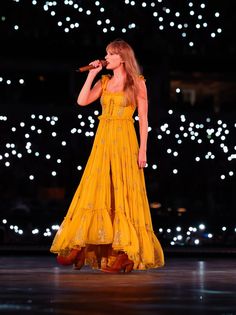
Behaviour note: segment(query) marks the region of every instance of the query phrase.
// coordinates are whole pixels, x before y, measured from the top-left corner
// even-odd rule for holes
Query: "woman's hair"
[[[124,87],[124,90],[126,94],[128,102],[130,102],[135,105],[138,92],[138,82],[140,79],[139,74],[140,76],[140,67],[137,61],[133,50],[129,44],[123,40],[119,39],[117,39],[108,44],[108,45],[105,50],[109,50],[116,54],[119,54],[122,59],[124,62],[124,67],[126,71],[126,79]]]

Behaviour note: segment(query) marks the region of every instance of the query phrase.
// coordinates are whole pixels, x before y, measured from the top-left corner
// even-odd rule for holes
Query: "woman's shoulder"
[[[141,74],[140,75],[139,73],[137,82],[139,90],[145,89],[146,87],[146,81],[145,77]]]
[[[139,75],[138,84],[138,95],[142,98],[146,98],[147,91],[146,84],[146,80],[143,75]]]

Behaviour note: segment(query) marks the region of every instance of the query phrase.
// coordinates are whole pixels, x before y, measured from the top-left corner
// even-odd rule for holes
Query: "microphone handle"
[[[94,69],[94,66],[92,65],[89,65],[81,67],[75,71],[79,72],[83,72],[88,71]]]
[[[84,66],[77,69],[76,72],[83,72],[88,71],[96,68],[92,65],[86,65],[88,66]],[[107,65],[107,64],[106,60],[101,60],[101,63],[103,67]]]

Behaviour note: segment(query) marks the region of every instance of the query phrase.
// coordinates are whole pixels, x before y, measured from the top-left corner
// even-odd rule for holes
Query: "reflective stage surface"
[[[145,271],[135,271],[130,274],[105,274],[99,271],[93,271],[88,266],[79,271],[74,270],[70,267],[61,267],[56,264],[55,256],[0,256],[0,314],[25,314],[51,314],[62,315],[98,314],[127,315],[131,314],[184,315],[207,314],[236,315],[236,263],[235,259],[210,258],[202,260],[195,258],[167,258],[166,266],[160,269]]]

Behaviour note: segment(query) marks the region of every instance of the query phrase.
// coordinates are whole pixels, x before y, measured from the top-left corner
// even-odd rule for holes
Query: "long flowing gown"
[[[102,94],[101,98],[102,112],[91,152],[79,185],[75,193],[67,213],[53,241],[50,251],[62,255],[66,255],[73,249],[80,249],[85,246],[86,263],[95,268],[100,268],[102,264],[110,264],[118,250],[127,253],[129,259],[134,260],[134,269],[146,269],[164,266],[164,257],[161,245],[154,234],[146,191],[143,169],[138,168],[138,153],[139,147],[132,117],[136,107],[128,104],[123,92],[110,92],[105,88],[111,76],[105,75],[101,77],[102,87]]]

